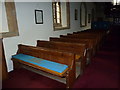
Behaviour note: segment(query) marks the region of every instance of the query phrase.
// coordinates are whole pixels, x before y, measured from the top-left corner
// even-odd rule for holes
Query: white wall
[[[80,28],[83,30],[91,28],[91,23],[88,23],[88,14],[91,14],[92,16],[92,8],[96,8],[95,7],[94,3],[90,2],[86,2],[87,12],[87,26],[85,27]]]
[[[80,3],[76,2],[74,2],[70,3],[70,29],[65,30],[55,31],[53,30],[52,7],[52,3],[50,2],[17,2],[15,3],[16,7],[17,17],[19,32],[19,36],[6,38],[3,39],[4,46],[6,59],[7,63],[8,71],[14,70],[13,69],[13,64],[11,60],[11,56],[15,54],[16,53],[18,48],[17,49],[18,44],[22,44],[31,45],[35,46],[36,44],[36,40],[42,39],[43,40],[49,40],[50,35],[51,36],[55,37],[59,37],[59,35],[66,34],[75,31],[81,30],[80,25],[80,7]],[[43,24],[35,24],[35,19],[34,10],[37,9],[43,10]],[[78,9],[78,20],[74,20],[74,10],[77,9]],[[4,24],[3,27],[6,27]],[[88,25],[87,27],[89,27]]]
[[[1,14],[0,15],[0,33],[4,32],[8,32],[9,30],[8,31],[7,21],[6,12],[4,12],[5,10],[5,6],[3,2],[0,2],[0,13],[3,13]],[[5,27],[3,27],[4,24]]]
[[[63,27],[67,27],[67,19],[66,16],[67,18],[67,14],[66,11],[67,13],[66,3],[62,2],[61,5],[61,13],[62,25]]]
[[[97,19],[98,18],[100,17],[103,18],[104,21],[106,18],[104,12],[104,7],[101,5],[105,5],[105,4],[101,2],[102,3],[97,3],[96,10],[97,14],[96,15],[96,21]],[[99,4],[100,4],[100,5],[99,6]]]

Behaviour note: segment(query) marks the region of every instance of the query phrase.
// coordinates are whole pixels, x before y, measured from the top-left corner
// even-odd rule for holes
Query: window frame
[[[66,21],[67,24],[66,24],[67,26],[66,27],[62,26],[62,16],[60,21],[61,21],[61,25],[55,25],[55,23],[54,23],[54,7],[53,4],[54,2],[52,2],[52,11],[53,11],[53,28],[54,28],[54,31],[57,31],[57,30],[64,30],[64,29],[69,29],[70,28],[70,5],[69,2],[65,2],[66,3],[66,19],[68,20]],[[60,6],[60,10],[61,10],[61,6]],[[59,0],[58,2],[60,2]],[[60,12],[62,12],[60,11]],[[61,4],[60,4],[61,5]]]
[[[11,1],[13,2],[3,2],[5,6],[5,10],[7,19],[7,23],[9,32],[1,32],[0,35],[1,37],[0,38],[4,38],[8,37],[19,36],[18,27],[16,15],[16,10],[14,0]]]
[[[62,25],[61,21],[61,3],[59,2],[53,2],[53,9],[54,7],[53,14],[53,20],[55,21],[54,26],[61,27]],[[60,23],[57,23],[57,18],[58,20],[57,16],[57,12],[58,13],[59,13],[60,14],[59,16],[60,20],[59,18]],[[59,9],[60,11],[58,12],[57,11],[57,10],[56,6],[57,8],[56,3],[59,3]],[[55,15],[55,19],[54,16],[54,9],[56,11]],[[54,6],[55,3],[55,8]]]

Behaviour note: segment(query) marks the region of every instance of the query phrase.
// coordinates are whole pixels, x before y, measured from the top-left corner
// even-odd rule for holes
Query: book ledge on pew
[[[46,71],[47,69],[49,72],[53,72],[58,75],[63,76],[63,75],[66,71],[67,73],[68,67],[67,65],[54,62],[47,60],[46,60],[39,58],[34,57],[29,55],[21,54],[16,54],[18,55],[13,55],[12,58],[15,59],[26,62],[32,64],[36,65],[41,68],[41,69]]]

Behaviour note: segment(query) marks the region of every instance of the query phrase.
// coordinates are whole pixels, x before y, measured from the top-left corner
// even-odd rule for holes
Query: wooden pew
[[[73,32],[73,34],[85,33],[86,34],[93,34],[97,35],[97,36],[99,39],[99,47],[101,47],[106,37],[107,33],[109,30],[96,30],[88,29],[90,30],[81,31]]]
[[[97,40],[100,41],[102,37],[102,34],[98,32],[92,32],[88,31],[90,32],[77,32],[72,34],[84,35],[87,36],[91,36],[96,37]]]
[[[64,42],[67,42],[75,44],[75,43],[86,44],[86,49],[87,47],[86,52],[86,56],[87,60],[86,58],[87,62],[86,60],[87,64],[91,62],[92,54],[93,50],[93,46],[91,40],[87,39],[83,39],[69,38],[64,38],[60,37],[62,38],[50,37],[50,41]]]
[[[42,47],[49,48],[65,52],[70,52],[74,54],[75,54],[75,60],[76,62],[80,62],[81,66],[80,64],[80,73],[82,74],[84,71],[86,63],[86,44],[74,43],[75,44],[67,42],[63,42],[49,41],[37,40],[37,45],[38,47]]]
[[[99,33],[100,37],[101,36],[100,46],[100,48],[106,39],[106,37],[109,33],[109,30],[93,30],[91,29],[90,31],[95,33]]]
[[[88,32],[80,32],[82,33],[78,33],[68,34],[69,35],[78,35],[90,37],[96,37],[96,38],[98,42],[101,38],[101,37],[99,33],[94,33],[90,32],[92,33]]]
[[[74,59],[75,57],[73,53],[59,51],[51,49],[40,47],[36,47],[24,45],[18,45],[18,49],[17,54],[12,56],[13,63],[14,65],[14,69],[18,69],[22,67],[22,65],[25,65],[36,69],[39,70],[55,75],[59,76],[60,77],[65,77],[66,79],[66,87],[68,88],[72,87],[73,84],[75,80],[75,63]],[[62,68],[58,67],[59,65],[60,63],[61,65],[60,64],[61,67],[66,66],[66,68],[61,72],[57,72]],[[41,66],[41,62],[44,65],[50,64],[47,67]],[[49,67],[50,65],[52,68],[52,69]],[[56,69],[57,69],[57,71],[53,70]],[[52,67],[55,66],[54,68]]]
[[[85,37],[89,38],[94,39],[94,42],[95,40],[97,51],[99,48],[99,47],[101,39],[100,35],[97,33],[98,34],[92,33],[83,32],[79,33],[67,34],[67,36],[72,36],[70,35],[81,38],[82,36],[82,38],[84,37],[87,38]]]
[[[95,45],[97,45],[99,40],[96,35],[93,35],[84,33],[80,33],[78,34],[67,34],[68,37],[72,37],[83,38],[92,39],[94,41]],[[66,35],[60,35],[60,37],[64,37]]]
[[[86,36],[73,35],[60,35],[60,38],[72,38],[76,39],[74,38],[79,39],[85,39],[90,41],[91,43],[92,41],[93,49],[92,56],[94,56],[96,52],[97,48],[97,43],[95,38],[91,37],[86,37],[88,36],[84,37]]]

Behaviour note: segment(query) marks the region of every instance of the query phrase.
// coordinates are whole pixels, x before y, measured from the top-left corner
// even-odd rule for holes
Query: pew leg
[[[87,51],[86,60],[86,65],[90,64],[91,62],[92,55],[93,51],[92,49],[88,49]]]
[[[83,57],[83,58],[81,62],[81,67],[80,71],[81,75],[84,73],[86,65],[86,57]]]
[[[94,57],[97,49],[97,47],[96,45],[93,49],[92,56],[93,57]]]
[[[74,64],[74,68],[68,72],[67,71],[66,82],[66,88],[72,88],[72,87],[74,83],[76,78],[76,73],[75,66]]]
[[[72,88],[73,84],[75,80],[75,75],[74,75],[70,72],[69,72],[66,77],[66,88]]]
[[[14,70],[19,69],[21,68],[21,64],[18,62],[13,61],[13,64],[14,68],[13,66]]]

